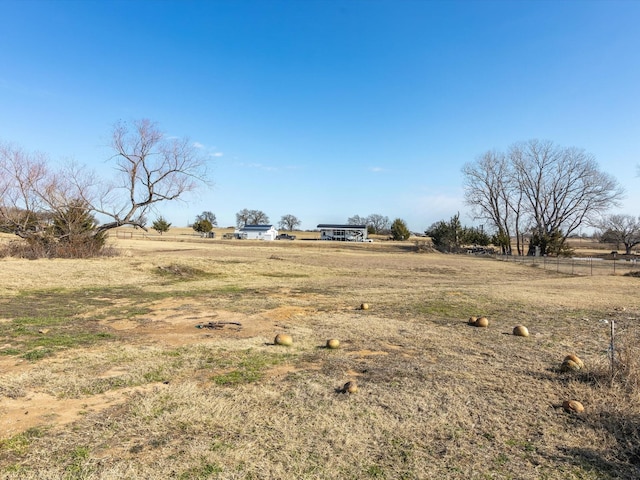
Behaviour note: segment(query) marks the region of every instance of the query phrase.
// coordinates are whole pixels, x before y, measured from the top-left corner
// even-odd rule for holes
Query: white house
[[[273,225],[246,225],[243,227],[239,228],[234,231],[234,237],[241,239],[268,240],[275,240],[278,234],[278,232]]]
[[[330,224],[320,224],[316,227],[320,230],[321,235],[319,239],[323,240],[344,241],[363,242],[367,241],[367,229],[367,225],[352,225]]]

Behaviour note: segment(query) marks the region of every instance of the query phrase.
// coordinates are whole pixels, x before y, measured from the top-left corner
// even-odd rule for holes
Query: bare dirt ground
[[[636,478],[640,472],[639,427],[640,401],[631,370],[611,384],[606,376],[610,321],[618,324],[620,348],[636,340],[639,305],[637,278],[618,276],[576,277],[485,259],[413,252],[412,243],[333,244],[308,241],[278,242],[203,241],[180,238],[114,239],[120,256],[93,260],[37,260],[1,259],[0,326],[11,326],[0,340],[0,472],[7,478]],[[565,354],[576,352],[587,362],[586,371],[563,373],[559,368]],[[585,413],[571,416],[562,410],[562,401],[573,397],[585,405]],[[485,329],[467,326],[469,315],[487,315],[491,325]],[[295,343],[289,348],[273,345],[275,334],[290,333]],[[520,323],[529,326],[529,338],[513,337],[512,328]],[[351,396],[341,391],[348,380],[358,381],[359,391]],[[327,338],[341,339],[339,350],[324,349]]]

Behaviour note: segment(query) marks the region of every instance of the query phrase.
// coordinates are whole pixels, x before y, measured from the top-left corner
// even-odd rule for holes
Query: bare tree
[[[298,227],[302,223],[296,216],[289,214],[282,216],[279,223],[279,228],[284,229],[291,231]]]
[[[511,236],[515,234],[518,255],[522,254],[520,232],[522,193],[518,186],[511,166],[506,156],[502,153],[494,151],[488,151],[477,159],[475,163],[466,163],[462,170],[464,178],[466,203],[472,207],[476,219],[483,219],[487,221],[496,229],[498,242],[504,254],[511,254]]]
[[[575,147],[563,148],[548,141],[531,140],[527,142],[513,145],[510,152],[519,188],[522,192],[524,201],[533,226],[530,248],[538,246],[542,253],[557,253],[564,244],[567,238],[583,224],[595,221],[597,217],[619,202],[624,192],[613,177],[599,170],[594,157],[583,150]]]
[[[603,217],[596,226],[599,230],[599,234],[601,241],[615,243],[618,245],[621,243],[625,246],[625,253],[630,256],[632,248],[640,243],[640,219],[629,215],[614,214]]]
[[[54,217],[59,225],[66,218],[73,218],[68,212],[82,210],[90,217],[94,212],[84,196],[89,187],[87,175],[83,184],[79,180],[79,168],[73,164],[67,165],[58,172],[51,169],[48,157],[41,153],[30,153],[12,145],[2,144],[0,150],[0,229],[13,233],[22,238],[35,239],[52,235],[56,229],[48,228],[52,226]]]
[[[372,214],[367,217],[366,224],[370,226],[373,231],[373,233],[378,234],[382,233],[389,229],[390,225],[390,221],[388,217],[378,214]]]
[[[506,155],[498,152],[487,152],[473,164],[463,166],[466,202],[473,207],[476,217],[488,219],[507,243],[514,232],[517,239],[518,254],[521,247],[520,234],[525,230],[530,230],[532,237],[529,248],[540,247],[542,253],[558,253],[564,245],[567,238],[583,224],[591,222],[605,211],[616,204],[623,195],[623,191],[611,176],[599,170],[593,156],[578,148],[563,148],[547,141],[532,140],[512,145]]]
[[[46,195],[47,191],[55,192],[55,183],[59,180],[52,175],[47,166],[47,157],[39,153],[29,153],[19,148],[9,144],[1,144],[0,149],[0,228],[4,231],[13,233],[23,238],[27,238],[37,232],[42,221],[51,216]]]
[[[217,221],[216,216],[213,212],[209,211],[203,211],[202,213],[196,216],[196,222],[200,222],[201,221],[206,220],[213,226],[217,226]]]
[[[347,224],[352,225],[367,225],[368,221],[368,217],[360,217],[359,215],[355,215],[353,216],[348,218],[347,223]]]
[[[29,258],[50,257],[70,257],[81,258],[99,254],[105,243],[105,235],[101,232],[97,232],[97,223],[89,204],[83,200],[76,190],[69,169],[56,173],[50,169],[48,159],[45,155],[38,153],[30,153],[9,144],[1,144],[0,149],[0,231],[12,233],[28,241],[21,247],[21,254]]]
[[[97,230],[106,230],[123,225],[131,225],[146,229],[143,220],[153,206],[160,202],[179,199],[207,181],[206,163],[192,142],[188,138],[179,139],[166,137],[152,121],[145,119],[132,124],[118,123],[113,129],[111,145],[115,153],[114,157],[119,178],[102,191],[93,207],[95,212],[112,220],[99,226]]]
[[[250,218],[250,212],[249,210],[245,208],[236,213],[236,226],[239,228],[244,226],[247,225]]]
[[[264,212],[259,210],[251,210],[250,212],[251,214],[249,221],[250,219],[250,224],[255,224],[253,225],[261,224],[265,224],[269,223],[269,219],[268,215]]]
[[[269,218],[265,212],[258,210],[248,210],[246,208],[236,213],[236,223],[237,227],[241,227],[246,225],[250,225],[265,224],[269,222]]]
[[[206,164],[190,141],[166,138],[154,122],[143,120],[130,125],[119,123],[114,127],[111,144],[115,153],[113,157],[117,174],[114,181],[101,180],[78,164],[68,164],[56,171],[44,154],[30,153],[9,145],[0,144],[0,225],[6,231],[10,231],[23,238],[37,239],[46,234],[55,235],[56,230],[49,228],[54,217],[59,220],[69,217],[68,212],[84,209],[87,215],[106,218],[106,223],[96,224],[92,234],[99,236],[108,230],[123,225],[130,225],[145,229],[147,214],[157,203],[180,198],[206,180]]]

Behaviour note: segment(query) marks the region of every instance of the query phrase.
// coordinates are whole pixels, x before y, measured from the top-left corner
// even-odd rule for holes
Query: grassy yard
[[[226,241],[202,239],[186,234],[111,239],[119,256],[88,260],[37,260],[1,259],[0,303],[0,479],[470,479],[607,479],[640,477],[639,314],[638,278],[615,275],[578,277],[490,259],[415,252],[411,243],[376,242],[362,245],[297,240],[293,242]],[[562,360],[569,352],[579,355],[587,365],[581,371],[561,371]],[[608,354],[611,322],[615,322],[617,362],[612,376]],[[566,413],[561,405],[572,398],[586,407],[581,414]],[[290,348],[273,344],[277,333],[289,333],[294,339]],[[471,315],[489,317],[489,328],[468,326]],[[529,338],[511,334],[515,325],[527,325]],[[342,388],[347,381],[357,382],[357,393],[345,393]],[[340,349],[325,349],[328,338],[340,339]]]

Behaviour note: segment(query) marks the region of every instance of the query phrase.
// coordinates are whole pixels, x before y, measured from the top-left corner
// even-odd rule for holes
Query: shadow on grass
[[[549,460],[555,463],[572,465],[583,471],[587,471],[596,474],[598,479],[640,479],[640,415],[636,413],[638,400],[636,388],[628,388],[615,382],[610,383],[611,378],[608,372],[599,366],[591,370],[564,372],[560,366],[549,368],[544,371],[529,371],[527,375],[546,381],[555,382],[564,386],[577,382],[592,387],[596,396],[596,409],[578,418],[599,438],[606,438],[614,445],[606,450],[594,444],[594,448],[576,447],[558,447],[558,455],[549,455]]]
[[[601,410],[585,417],[585,422],[596,431],[601,431],[612,437],[615,441],[615,445],[612,449],[603,450],[584,448],[578,448],[562,447],[558,448],[559,455],[549,455],[549,460],[558,464],[571,464],[581,469],[595,473],[599,479],[640,479],[640,415],[629,415]]]

